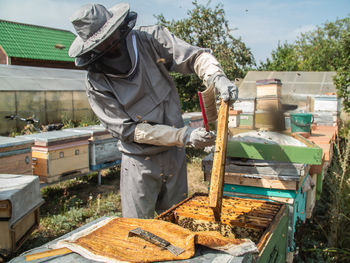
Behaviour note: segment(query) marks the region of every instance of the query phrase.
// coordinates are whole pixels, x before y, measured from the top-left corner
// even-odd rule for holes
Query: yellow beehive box
[[[270,96],[281,97],[281,90],[282,84],[280,80],[278,79],[263,79],[265,80],[260,80],[256,81],[256,85],[257,91],[256,89],[257,98],[269,97]]]
[[[89,172],[89,155],[88,140],[90,137],[90,133],[80,133],[61,130],[63,131],[55,131],[36,134],[30,136],[35,137],[35,143],[32,150],[33,174],[39,176],[41,181],[47,183],[52,183],[57,182],[69,176],[73,177],[80,174],[84,174]]]

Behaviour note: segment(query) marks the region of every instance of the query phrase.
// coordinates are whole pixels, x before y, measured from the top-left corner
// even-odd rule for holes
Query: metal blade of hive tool
[[[168,250],[174,255],[177,256],[183,253],[185,250],[181,248],[174,246],[169,242],[157,236],[150,232],[144,230],[140,228],[136,228],[136,229],[129,231],[128,237],[129,235],[129,237],[136,236],[137,236],[153,244]]]

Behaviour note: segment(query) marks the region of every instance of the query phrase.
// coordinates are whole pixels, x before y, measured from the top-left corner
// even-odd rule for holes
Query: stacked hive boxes
[[[312,101],[311,110],[313,111],[312,113],[314,117],[314,123],[315,123],[319,126],[337,126],[338,117],[340,113],[341,102],[340,101],[334,93],[334,95],[330,94],[332,95],[325,95],[315,96]]]
[[[121,154],[117,147],[118,140],[112,136],[110,132],[109,132],[102,126],[94,125],[96,126],[91,126],[68,129],[64,130],[67,131],[82,133],[90,133],[89,144],[89,162],[90,170],[95,171],[120,164],[121,160]]]
[[[278,112],[280,112],[282,107],[281,100],[281,88],[282,84],[279,79],[265,79],[256,81],[257,105],[255,115],[255,127],[259,129],[266,129],[270,130],[276,127],[275,123],[278,116]],[[282,118],[284,118],[282,114]]]
[[[83,174],[89,172],[89,163],[88,140],[90,137],[90,133],[81,133],[66,131],[54,131],[48,132],[20,136],[16,138],[34,139],[35,141],[34,145],[32,148],[33,174],[39,176],[41,181],[48,183],[52,183],[60,181],[65,176],[77,174]]]
[[[44,202],[40,194],[39,178],[35,176],[25,175],[0,174],[0,254],[6,254],[14,252],[19,248],[31,233],[39,224],[39,207]]]
[[[298,219],[304,221],[306,217],[306,203],[307,193],[310,189],[309,164],[320,164],[322,161],[322,149],[309,143],[303,138],[299,138],[301,141],[296,142],[294,138],[283,134],[281,140],[288,144],[272,143],[267,139],[259,140],[255,139],[254,134],[260,134],[257,132],[250,132],[245,134],[241,132],[240,136],[248,139],[243,141],[235,140],[229,140],[227,147],[227,156],[234,158],[226,158],[224,186],[224,195],[229,196],[235,196],[280,202],[287,204],[289,208],[290,212],[288,239],[288,246],[290,251],[294,251],[294,235],[296,223]],[[202,168],[204,172],[205,180],[209,181],[212,168],[213,155],[211,154],[202,160]],[[266,132],[266,138],[273,138],[272,135],[278,133]]]
[[[34,143],[34,139],[24,139],[8,137],[4,137],[0,136],[0,173],[19,174],[25,174],[32,175],[32,162],[31,147]]]

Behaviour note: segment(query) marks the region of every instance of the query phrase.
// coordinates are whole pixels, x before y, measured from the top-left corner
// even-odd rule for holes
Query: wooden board
[[[43,187],[46,184],[50,184],[59,182],[72,179],[77,177],[85,175],[90,171],[89,168],[82,168],[84,169],[79,169],[71,171],[61,174],[54,176],[39,176],[41,182]]]
[[[54,180],[58,179],[62,176],[69,174],[83,171],[88,173],[89,167],[89,159],[88,144],[84,144],[82,145],[78,145],[71,147],[66,148],[62,148],[55,150],[50,151],[46,148],[33,147],[33,160],[34,174],[39,176],[42,181],[50,183]]]
[[[219,111],[218,117],[218,121],[216,139],[215,150],[213,160],[213,165],[211,181],[210,185],[209,198],[209,205],[214,211],[217,221],[220,217],[221,207],[222,203],[223,187],[225,166],[226,152],[227,141],[228,133],[228,126],[229,106],[228,102],[222,101]]]
[[[258,85],[256,90],[257,98],[269,97],[273,96],[277,97],[281,97],[281,85],[275,84],[269,84],[265,85]]]
[[[278,97],[274,98],[263,98],[257,99],[257,105],[256,107],[258,111],[263,111],[268,110],[266,111],[273,110],[277,110],[277,111],[281,110],[281,106],[282,106],[280,98],[276,98]]]
[[[32,175],[32,156],[29,148],[27,151],[25,148],[23,153],[16,154],[2,157],[0,157],[0,174],[19,174]],[[19,151],[23,151],[21,150],[16,150]]]
[[[8,200],[0,200],[0,219],[9,219],[11,217],[12,213],[12,209],[11,202]]]
[[[259,187],[273,189],[295,190],[298,189],[299,182],[297,181],[291,181],[274,179],[270,179],[264,178],[258,175],[237,174],[231,173],[225,173],[224,183],[227,184],[241,185]],[[210,175],[209,178],[210,180]]]
[[[11,137],[0,136],[0,153],[16,151],[16,150],[25,149],[30,149],[30,147],[34,144],[34,140],[32,139],[17,138]]]
[[[225,167],[225,173],[232,172],[230,173],[252,174],[256,174],[260,175],[269,176],[273,179],[280,177],[281,179],[286,178],[285,180],[293,180],[294,177],[296,181],[301,176],[303,176],[307,173],[309,166],[305,164],[284,162],[280,162],[260,160],[242,159],[230,158],[226,158]],[[212,153],[205,157],[202,161],[202,170],[206,173],[210,173],[212,169],[213,155]]]
[[[39,223],[39,208],[36,208],[30,212],[20,219],[14,225],[10,226],[8,221],[0,221],[0,250],[4,253],[12,253],[16,251],[20,247],[33,231],[34,229],[38,227]]]
[[[309,191],[307,192],[306,203],[306,218],[309,219],[312,217],[313,212],[316,202],[316,190],[317,178],[317,174],[310,174],[310,176],[315,186]]]

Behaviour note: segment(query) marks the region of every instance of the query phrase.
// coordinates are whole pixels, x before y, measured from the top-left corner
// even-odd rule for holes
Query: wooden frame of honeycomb
[[[157,219],[171,222],[179,225],[192,231],[218,231],[224,236],[234,238],[248,238],[255,242],[259,250],[264,246],[267,238],[276,226],[285,209],[285,205],[275,202],[243,198],[224,196],[222,202],[221,222],[215,221],[214,215],[212,210],[208,204],[208,194],[196,193],[158,216]]]

